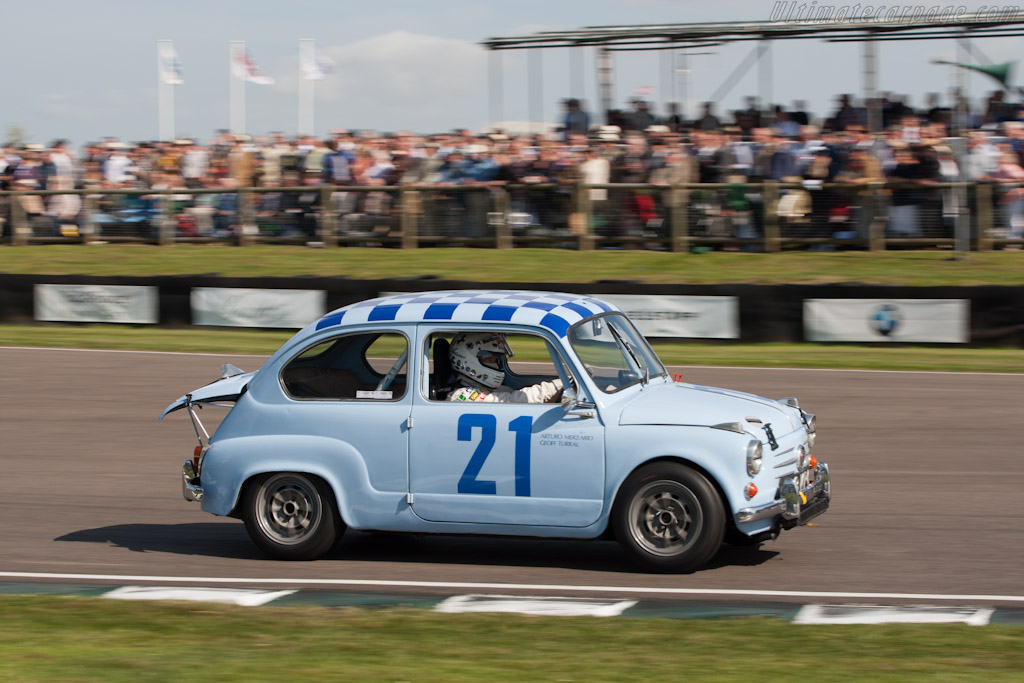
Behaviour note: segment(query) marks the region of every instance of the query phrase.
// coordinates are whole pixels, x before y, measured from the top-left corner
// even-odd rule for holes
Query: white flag
[[[232,64],[232,71],[235,76],[246,81],[262,85],[269,85],[274,83],[273,79],[265,75],[257,66],[246,49],[242,49],[235,52],[234,58]]]
[[[160,80],[165,84],[178,85],[183,84],[183,76],[182,67],[172,43],[169,41],[162,41],[158,43],[159,71]]]
[[[335,62],[318,50],[308,50],[301,53],[302,60],[301,69],[304,79],[311,80],[320,80],[333,73],[335,68]]]

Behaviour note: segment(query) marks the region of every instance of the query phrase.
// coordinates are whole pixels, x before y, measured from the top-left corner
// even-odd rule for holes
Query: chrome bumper
[[[827,464],[819,463],[814,469],[814,482],[800,491],[797,477],[784,477],[780,482],[779,499],[758,507],[740,509],[735,516],[736,521],[740,523],[757,521],[779,516],[791,526],[802,525],[826,511],[830,503],[830,476]]]
[[[185,460],[182,467],[182,494],[186,501],[192,502],[194,501],[201,502],[203,498],[204,493],[200,483],[200,477],[196,474],[193,462],[190,460]]]

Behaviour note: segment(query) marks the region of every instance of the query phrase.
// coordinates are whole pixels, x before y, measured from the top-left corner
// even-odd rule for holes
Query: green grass
[[[653,346],[666,365],[697,365],[805,368],[847,368],[854,369],[997,372],[1024,373],[1024,349],[985,349],[981,348],[862,345],[657,343]],[[269,355],[294,333],[288,331],[201,329],[173,329],[103,325],[76,326],[46,325],[0,325],[0,346],[143,350]],[[516,360],[546,360],[548,356],[542,344],[520,340],[515,347]]]
[[[868,680],[1021,681],[1024,665],[1024,627],[996,625],[975,627],[957,625],[797,626],[766,617],[693,621],[662,619],[549,618],[508,615],[442,615],[420,610],[304,607],[243,608],[185,603],[129,603],[88,598],[0,596],[0,636],[4,645],[0,668],[1,680],[148,681],[281,680],[420,681],[635,681],[662,678],[669,680],[759,681],[792,679],[795,672],[827,680]]]
[[[536,283],[565,283],[619,280],[664,284],[693,283],[815,284],[845,282],[925,286],[948,285],[1024,285],[1024,251],[972,253],[964,260],[953,261],[950,251],[835,252],[787,252],[772,254],[725,252],[690,254],[608,250],[590,252],[556,249],[524,249],[506,250],[447,248],[408,250],[373,248],[311,249],[299,246],[263,245],[241,248],[218,245],[180,245],[161,247],[145,245],[47,245],[18,247],[0,246],[0,272],[27,274],[66,274],[147,276],[158,275],[213,274],[228,276],[342,276],[355,279],[369,279],[424,276],[485,282]]]

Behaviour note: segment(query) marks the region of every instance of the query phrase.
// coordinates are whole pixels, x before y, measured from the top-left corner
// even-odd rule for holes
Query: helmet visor
[[[505,354],[492,351],[487,351],[483,350],[478,353],[477,357],[482,366],[497,370],[502,370],[500,360]]]

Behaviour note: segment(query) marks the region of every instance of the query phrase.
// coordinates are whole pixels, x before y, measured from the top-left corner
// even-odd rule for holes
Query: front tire
[[[336,508],[333,495],[328,486],[319,478],[299,473],[274,473],[257,478],[247,487],[243,502],[242,516],[249,536],[258,547],[271,557],[284,560],[311,560],[319,558],[331,548],[344,529]]]
[[[725,515],[721,499],[707,478],[691,468],[672,462],[657,462],[640,468],[627,479],[620,490],[612,516],[613,527],[618,541],[633,559],[649,570],[666,573],[691,572],[701,567],[716,554],[722,542],[725,529]]]

